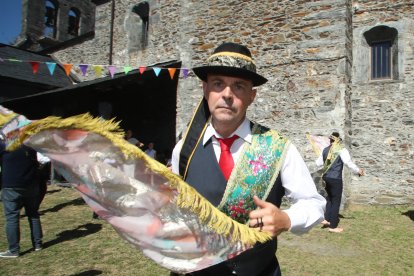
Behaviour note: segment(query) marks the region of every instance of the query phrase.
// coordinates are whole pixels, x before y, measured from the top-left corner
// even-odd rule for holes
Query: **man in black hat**
[[[267,79],[257,73],[250,51],[244,46],[233,43],[224,43],[218,47],[208,59],[206,65],[194,68],[194,72],[203,82],[204,96],[195,113],[184,137],[179,141],[174,149],[172,159],[172,171],[178,174],[208,200],[229,216],[241,223],[245,223],[259,231],[268,231],[275,239],[257,246],[229,260],[203,270],[194,272],[189,275],[280,275],[280,269],[275,254],[277,246],[277,236],[288,229],[294,233],[304,233],[323,220],[325,201],[318,193],[308,170],[296,147],[275,131],[250,121],[246,117],[247,108],[252,104],[257,93],[255,87],[266,83]],[[293,203],[289,209],[281,210],[280,206],[284,195]]]
[[[324,149],[319,157],[316,161],[316,165],[319,167],[323,166],[323,175],[322,177],[326,184],[325,189],[327,193],[327,199],[325,215],[324,214],[325,219],[322,223],[324,227],[328,227],[329,232],[338,233],[342,233],[343,228],[338,227],[339,221],[339,213],[343,189],[343,182],[342,177],[343,167],[344,163],[351,171],[360,176],[366,175],[365,174],[364,170],[360,169],[353,163],[348,150],[344,146],[338,132],[333,132],[329,137],[330,141],[330,145]]]

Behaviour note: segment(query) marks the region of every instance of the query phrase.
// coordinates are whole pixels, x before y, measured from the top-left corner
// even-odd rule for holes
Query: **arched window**
[[[396,79],[398,74],[397,73],[397,60],[398,55],[396,39],[399,32],[394,28],[389,28],[391,27],[380,25],[382,26],[377,26],[364,33],[364,36],[368,44],[371,48],[371,80],[386,79]]]
[[[44,35],[48,37],[56,38],[57,28],[57,16],[58,6],[56,2],[52,0],[46,0],[45,3],[45,15],[44,20],[45,18],[44,25],[45,23],[44,30]]]
[[[132,8],[132,11],[140,17],[142,21],[141,36],[141,42],[143,47],[147,46],[148,44],[148,40],[149,20],[149,5],[147,1],[139,3]]]
[[[68,34],[75,36],[78,36],[79,34],[80,20],[80,12],[79,10],[75,8],[71,8],[69,11],[68,16]]]

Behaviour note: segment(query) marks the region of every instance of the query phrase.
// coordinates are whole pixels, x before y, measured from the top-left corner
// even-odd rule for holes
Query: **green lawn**
[[[45,249],[36,253],[32,250],[27,219],[23,216],[21,220],[21,257],[14,259],[0,259],[0,275],[154,275],[158,276],[169,275],[168,271],[158,266],[146,257],[138,250],[120,238],[110,225],[101,220],[92,219],[92,212],[74,189],[51,185],[41,208]],[[414,206],[379,207],[367,206],[357,206],[342,213],[341,227],[346,230],[340,234],[330,233],[325,229],[317,227],[304,236],[296,236],[286,232],[279,239],[278,258],[282,268],[283,275],[414,275]],[[0,250],[4,251],[7,247],[4,228],[4,214],[0,215]],[[2,203],[0,212],[3,213]]]

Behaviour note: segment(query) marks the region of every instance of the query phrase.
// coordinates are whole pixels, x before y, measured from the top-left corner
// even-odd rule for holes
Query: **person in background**
[[[323,167],[323,173],[322,178],[326,184],[325,188],[327,193],[327,199],[325,215],[324,214],[325,219],[322,223],[323,227],[328,227],[330,232],[337,233],[342,233],[343,228],[338,227],[339,221],[339,213],[343,189],[343,182],[342,178],[343,166],[344,164],[354,173],[360,176],[366,175],[364,171],[354,164],[348,151],[344,146],[338,132],[333,132],[330,136],[330,145],[324,149],[319,157],[316,161],[316,165],[319,167]]]
[[[148,145],[148,147],[145,151],[146,154],[154,159],[156,159],[157,155],[156,157],[157,153],[156,150],[154,148],[154,144],[155,143],[151,142]]]
[[[308,169],[297,148],[287,139],[281,136],[275,131],[251,121],[246,116],[247,109],[253,102],[256,96],[256,87],[266,83],[267,79],[257,73],[251,53],[247,47],[234,43],[224,43],[216,48],[205,65],[193,69],[194,73],[203,81],[202,85],[204,96],[193,117],[185,135],[175,146],[172,156],[172,171],[182,176],[184,180],[220,210],[239,222],[261,231],[267,232],[274,238],[266,243],[257,244],[252,248],[231,259],[205,269],[191,273],[190,275],[226,275],[267,276],[282,275],[276,256],[277,238],[284,231],[300,234],[307,232],[322,220],[326,201],[317,191]],[[290,201],[290,207],[284,210],[280,209],[283,195]]]
[[[37,160],[36,151],[24,145],[13,151],[6,151],[5,145],[2,141],[0,144],[0,156],[2,171],[2,181],[3,185],[2,192],[2,198],[6,223],[5,227],[8,244],[8,250],[0,253],[0,258],[17,258],[20,254],[20,210],[24,208],[29,222],[31,233],[31,239],[34,250],[37,251],[42,249],[42,239],[43,235],[42,230],[41,223],[38,211],[39,207],[39,189],[38,168],[39,164]]]
[[[144,146],[144,144],[137,139],[138,138],[133,137],[133,133],[132,130],[127,130],[127,132],[125,134],[125,139],[130,143],[142,149]]]

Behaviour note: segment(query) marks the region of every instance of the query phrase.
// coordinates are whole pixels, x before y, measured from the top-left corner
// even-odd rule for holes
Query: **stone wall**
[[[352,146],[354,158],[364,165],[368,175],[359,181],[351,181],[348,190],[350,201],[357,203],[390,204],[401,204],[414,203],[414,151],[413,147],[414,135],[414,119],[413,115],[414,99],[414,3],[410,0],[405,1],[354,1],[353,5],[354,53],[352,111]],[[370,54],[368,45],[363,37],[363,33],[378,25],[383,25],[397,29],[398,33],[397,41],[398,53],[398,75],[396,79],[380,81],[370,81],[367,66]]]
[[[84,42],[80,44],[64,48],[53,53],[53,56],[59,60],[66,63],[83,64],[93,64],[106,65],[110,64],[111,56],[110,58],[111,38],[111,3],[109,2],[105,4],[97,6],[95,16],[96,20],[95,25],[95,35],[93,39]],[[73,71],[81,81],[90,80],[96,78],[93,68],[89,69],[87,75],[83,76],[80,70],[77,66],[73,66]]]
[[[306,133],[329,135],[334,129],[339,131],[357,164],[366,169],[368,175],[360,179],[345,171],[345,198],[350,203],[397,204],[414,202],[413,193],[414,180],[413,169],[413,61],[413,9],[412,0],[398,1],[353,1],[349,0],[295,1],[213,0],[209,1],[187,0],[150,0],[149,37],[148,45],[143,48],[138,45],[143,22],[132,10],[138,1],[118,0],[97,6],[95,38],[82,44],[54,53],[60,60],[77,63],[108,64],[139,66],[180,59],[186,69],[201,64],[220,43],[227,41],[242,43],[250,48],[255,59],[259,72],[269,79],[268,83],[258,88],[257,100],[251,107],[248,114],[251,119],[275,129],[289,137],[298,148],[318,183],[314,161],[317,157],[313,152],[306,138]],[[398,80],[370,82],[366,75],[366,49],[360,35],[369,28],[379,24],[387,24],[398,29],[399,68],[400,76]],[[177,108],[177,135],[183,131],[201,97],[201,82],[193,75],[179,82]],[[111,13],[114,7],[113,28]],[[86,77],[81,79],[93,78],[92,74]]]

